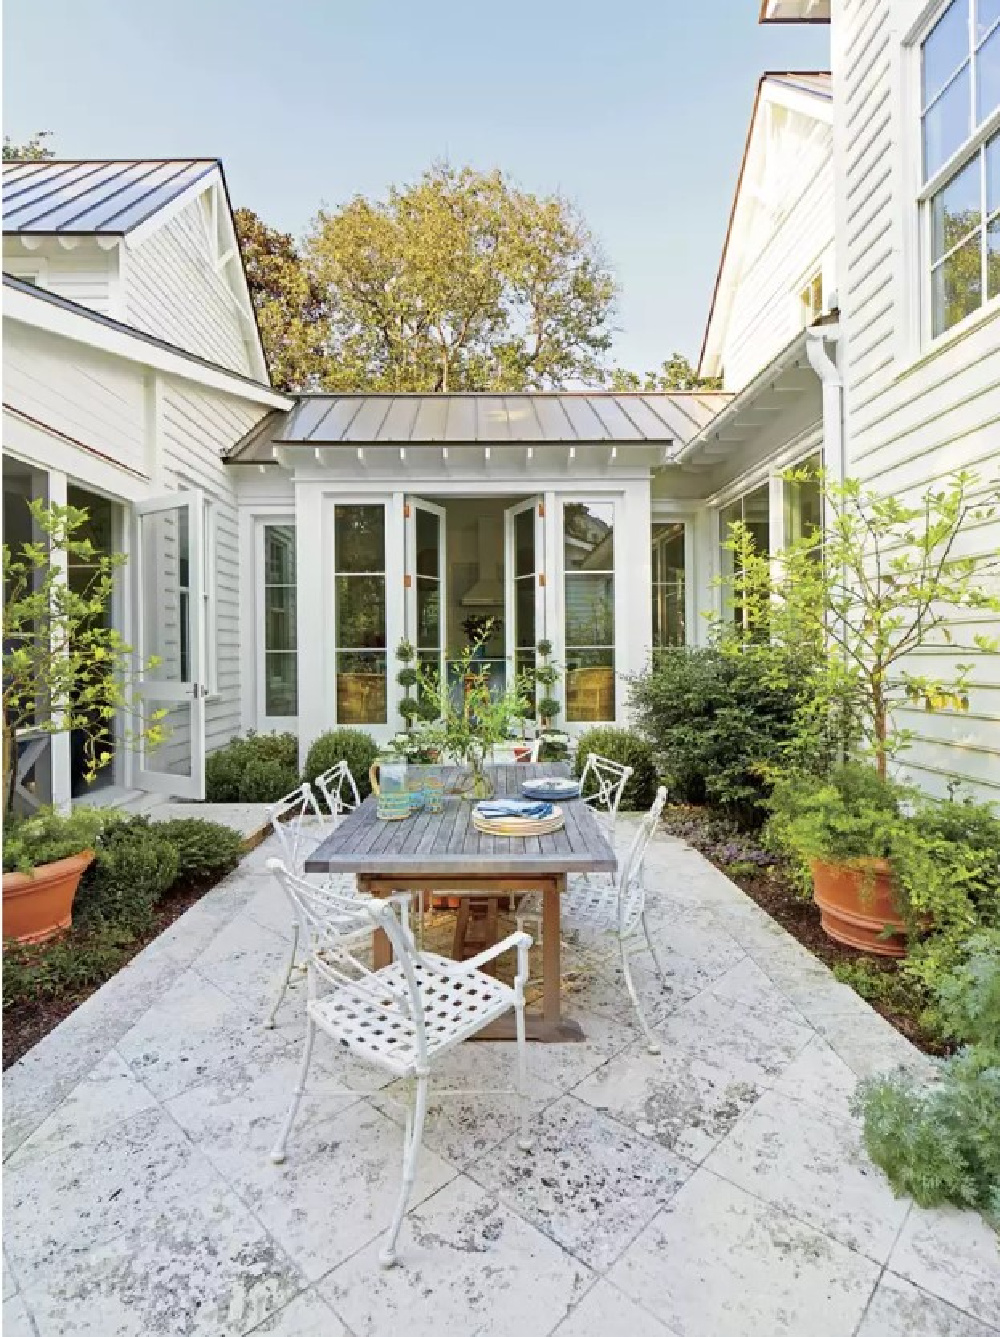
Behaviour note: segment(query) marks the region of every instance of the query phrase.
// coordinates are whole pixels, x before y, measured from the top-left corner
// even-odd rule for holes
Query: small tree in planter
[[[87,510],[35,501],[28,505],[39,538],[15,553],[3,545],[4,612],[3,617],[3,796],[5,813],[13,807],[19,733],[28,728],[52,735],[72,731],[83,736],[87,778],[92,778],[113,757],[107,734],[117,713],[128,706],[128,686],[134,676],[133,651],[106,619],[116,572],[126,560],[122,555],[101,553],[82,532],[88,518]],[[74,869],[59,871],[59,890],[52,892],[36,867],[30,888],[17,887],[15,912],[6,903],[14,893],[13,874],[5,874],[5,933],[18,937],[15,916],[23,907],[32,924],[26,931],[35,941],[66,925],[80,875],[93,853],[80,863],[63,855],[58,864],[74,862]],[[161,722],[166,712],[157,709],[126,742],[156,744],[165,736]],[[65,574],[70,562],[85,566],[90,574],[84,589],[74,589]],[[37,896],[56,897],[40,920],[28,906]]]
[[[542,690],[536,702],[536,710],[539,722],[539,729],[543,740],[539,760],[560,760],[568,754],[568,740],[565,734],[555,728],[555,720],[561,709],[561,703],[554,693],[561,674],[559,667],[552,659],[552,642],[544,638],[536,645],[537,661],[533,677]]]
[[[736,558],[733,592],[739,630],[722,638],[737,654],[763,637],[806,651],[816,687],[798,733],[801,753],[828,745],[831,732],[860,739],[862,752],[871,756],[879,783],[887,784],[891,763],[912,741],[913,731],[898,722],[896,712],[902,704],[967,711],[972,658],[998,651],[997,640],[979,633],[960,652],[971,657],[948,674],[916,672],[911,657],[915,651],[954,646],[951,624],[959,614],[1000,611],[1000,598],[985,586],[1000,569],[1000,558],[956,556],[960,538],[970,523],[990,522],[997,516],[997,492],[980,503],[972,499],[979,483],[974,474],[959,472],[945,488],[928,490],[914,505],[877,494],[851,479],[841,485],[825,480],[826,522],[823,531],[796,541],[775,558],[757,552],[746,526],[734,525],[730,545]],[[883,940],[890,921],[871,906],[899,896],[882,848],[853,849],[840,862],[831,858],[838,830],[858,835],[869,823],[873,799],[868,787],[856,782],[829,785],[822,779],[785,786],[776,822],[807,836],[817,852],[812,857],[814,887],[828,933],[857,946],[857,926]]]

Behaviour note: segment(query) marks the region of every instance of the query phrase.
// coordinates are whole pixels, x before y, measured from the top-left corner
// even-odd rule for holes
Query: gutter
[[[826,344],[840,345],[841,329],[839,322],[809,327],[806,339],[806,356],[821,382],[822,392],[824,464],[837,485],[842,485],[847,475],[847,460],[843,380],[838,364],[827,350]]]

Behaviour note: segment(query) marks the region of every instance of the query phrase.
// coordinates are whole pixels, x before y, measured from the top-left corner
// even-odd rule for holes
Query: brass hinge
[[[411,588],[412,578],[410,574],[406,573],[403,578],[404,588],[409,589]]]
[[[404,503],[403,514],[406,519],[410,518],[411,512],[411,508],[409,503]]]
[[[546,583],[546,578],[544,572],[540,572],[538,575],[538,579],[539,587],[545,587]]]
[[[537,513],[539,518],[545,518],[545,508],[544,501],[539,501],[537,508]]]

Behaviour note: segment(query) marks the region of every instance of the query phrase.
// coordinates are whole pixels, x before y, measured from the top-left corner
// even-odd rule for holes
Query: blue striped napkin
[[[514,817],[539,819],[551,816],[553,809],[552,804],[544,801],[533,801],[521,799],[497,799],[478,802],[475,811],[485,820],[495,820]]]

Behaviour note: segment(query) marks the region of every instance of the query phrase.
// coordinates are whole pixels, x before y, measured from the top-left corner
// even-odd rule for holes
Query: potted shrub
[[[912,730],[898,720],[897,709],[904,704],[928,710],[968,710],[971,662],[959,662],[948,675],[918,672],[918,667],[950,663],[950,658],[913,657],[916,651],[953,645],[952,623],[963,614],[1000,611],[1000,598],[988,592],[988,575],[999,567],[997,557],[956,557],[965,526],[993,518],[996,500],[972,501],[980,486],[974,474],[959,471],[946,487],[928,491],[911,504],[864,489],[858,481],[825,482],[825,528],[802,538],[776,557],[756,552],[746,526],[732,526],[734,631],[723,641],[734,651],[762,640],[814,649],[813,692],[797,720],[799,756],[826,755],[832,733],[854,745],[854,753],[870,759],[872,770],[864,779],[854,767],[833,776],[829,786],[811,787],[806,779],[799,799],[787,788],[777,802],[779,825],[813,866],[817,900],[839,903],[837,937],[847,931],[844,924],[883,919],[866,950],[906,949],[898,936],[905,900],[889,868],[879,863],[892,854],[890,831],[899,814],[900,793],[889,781],[890,766],[912,739]],[[997,651],[997,641],[976,633],[961,651],[963,658]],[[824,909],[824,927],[830,931],[830,910]],[[791,805],[785,821],[780,817],[782,805]]]
[[[5,832],[3,852],[3,936],[20,942],[37,943],[51,938],[71,927],[73,903],[82,875],[95,858],[95,845],[103,823],[102,814],[92,809],[79,809],[70,816],[61,816],[48,809],[30,818],[11,821]]]
[[[3,545],[3,797],[5,814],[13,814],[19,733],[26,729],[53,735],[71,731],[82,740],[87,779],[112,760],[110,729],[117,714],[129,704],[128,686],[134,675],[133,652],[106,618],[117,570],[126,560],[122,555],[100,552],[86,535],[87,510],[36,501],[27,503],[37,539],[16,552]],[[14,830],[6,834],[3,885],[5,935],[40,941],[69,926],[73,898],[82,872],[92,857],[85,814],[64,826],[52,825],[66,819],[46,814],[19,828],[21,843],[8,858],[7,847],[19,838]],[[164,710],[154,710],[124,742],[133,745],[139,739],[154,745],[162,740]],[[70,564],[87,571],[86,585],[70,585],[65,573]]]

